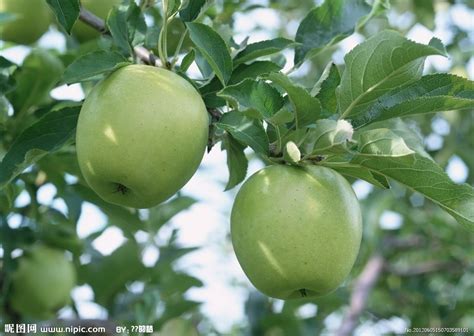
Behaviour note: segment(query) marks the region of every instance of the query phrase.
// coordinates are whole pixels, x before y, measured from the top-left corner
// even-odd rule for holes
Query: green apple
[[[204,154],[208,137],[208,114],[201,96],[189,82],[172,72],[161,68],[143,65],[131,65],[121,68],[95,86],[84,102],[78,121],[76,142],[79,165],[86,180],[92,189],[102,198],[111,203],[138,208],[149,208],[167,199],[177,192],[190,179],[197,169]]]
[[[105,20],[109,12],[113,6],[122,4],[122,0],[80,0],[82,7],[88,10],[100,18]],[[100,33],[95,29],[80,21],[76,21],[72,30],[72,34],[81,42],[85,42],[99,37]]]
[[[10,300],[13,309],[21,315],[37,319],[47,319],[53,317],[55,312],[67,304],[70,300],[70,292],[76,284],[76,275],[74,266],[65,256],[63,251],[41,245],[36,245],[33,249],[20,258],[18,267],[12,276],[12,294]]]
[[[348,275],[356,259],[361,241],[362,221],[359,203],[349,183],[339,174],[331,169],[318,166],[297,167],[282,165],[266,167],[255,174],[246,181],[236,196],[231,215],[231,233],[233,246],[239,263],[250,280],[257,289],[269,296],[281,299],[288,299],[324,295],[336,289]]]
[[[45,0],[0,0],[0,12],[7,12],[14,15],[13,19],[0,26],[0,40],[8,41],[20,44],[31,44],[35,42],[47,31],[52,19],[50,10]]]

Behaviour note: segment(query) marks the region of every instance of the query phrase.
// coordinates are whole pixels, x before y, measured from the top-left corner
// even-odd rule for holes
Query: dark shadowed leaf
[[[181,63],[180,68],[181,71],[187,71],[188,69],[194,61],[195,59],[195,50],[193,49],[186,54]]]
[[[237,111],[233,111],[231,112],[225,113],[218,123],[214,124],[219,128],[228,132],[237,140],[243,144],[252,148],[256,153],[267,154],[269,146],[268,139],[262,124],[261,122],[255,119],[247,117],[241,112]]]
[[[29,166],[44,156],[59,149],[68,143],[72,141],[75,132],[80,106],[68,107],[58,110],[49,112],[37,122],[25,130],[12,145],[0,164],[0,188],[2,188]]]
[[[322,109],[322,117],[328,117],[337,113],[338,112],[337,99],[337,92],[336,90],[340,83],[340,74],[338,69],[335,64],[331,63],[330,65],[323,74],[322,79],[313,89],[311,93],[314,96],[320,101]]]
[[[55,14],[58,21],[69,35],[73,26],[79,16],[80,9],[79,0],[46,0],[49,5],[52,9]]]
[[[230,78],[232,71],[232,60],[227,46],[225,42],[219,34],[209,26],[199,23],[186,23],[189,30],[191,40],[193,41],[197,48],[207,61],[215,73],[224,86]]]
[[[300,128],[310,124],[314,124],[320,117],[321,113],[321,105],[318,99],[311,96],[309,92],[304,88],[294,83],[286,76],[280,73],[271,73],[268,77],[272,82],[281,87],[286,91],[295,111],[295,117],[296,127]]]
[[[244,152],[245,146],[233,139],[231,135],[226,135],[222,142],[222,149],[226,151],[227,157],[227,165],[229,173],[229,178],[225,190],[230,190],[245,179],[247,172],[248,165],[248,161],[246,157]]]
[[[127,23],[127,11],[124,10],[117,7],[113,7],[108,16],[106,22],[108,29],[112,36],[114,41],[120,49],[124,55],[128,56],[132,55],[132,47],[130,41],[129,31],[129,27]]]
[[[167,202],[150,209],[150,215],[149,219],[150,227],[156,231],[156,232],[173,217],[180,212],[190,208],[194,204],[196,203],[196,200],[190,197],[186,196],[179,196]]]
[[[62,63],[59,58],[47,51],[42,49],[35,49],[26,57],[21,67],[15,70],[13,77],[17,87],[14,92],[10,93],[7,97],[11,103],[17,114],[27,110],[31,107],[42,103],[49,98],[49,93],[59,81],[63,74],[64,68]]]
[[[183,21],[188,22],[195,20],[198,16],[200,12],[206,1],[207,0],[189,0],[187,6],[179,12],[180,17]]]
[[[236,56],[234,60],[234,66],[243,63],[256,59],[260,57],[270,55],[279,52],[288,47],[292,46],[295,42],[288,39],[282,38],[275,38],[275,39],[258,42],[247,45],[245,49],[239,52]]]
[[[353,126],[358,127],[376,121],[425,113],[432,113],[440,111],[459,110],[465,109],[474,110],[474,82],[458,76],[449,74],[434,74],[422,77],[420,80],[399,88],[393,90],[378,98],[376,102],[352,120]]]
[[[80,271],[80,278],[91,286],[94,292],[96,301],[100,304],[106,306],[111,303],[116,295],[121,291],[125,289],[125,285],[129,282],[137,279],[144,271],[144,266],[141,261],[139,246],[134,241],[130,240],[121,246],[110,255],[103,257],[83,266]],[[115,276],[97,276],[97,274],[113,275]],[[126,266],[126,271],[123,270]]]
[[[68,84],[85,81],[93,79],[96,79],[96,76],[114,71],[123,66],[130,64],[125,57],[118,53],[113,51],[94,51],[79,58],[69,65],[64,74],[64,82]]]
[[[370,13],[371,7],[363,0],[326,0],[322,5],[311,10],[303,20],[298,28],[295,39],[300,45],[296,47],[294,64],[299,64],[307,57],[311,57],[311,54],[319,51],[323,48],[329,46],[353,33],[357,23],[359,20]]]
[[[265,81],[261,80],[246,79],[240,83],[226,87],[218,93],[218,96],[222,97],[230,101],[237,108],[241,111],[260,119],[266,119],[270,118],[278,111],[282,108],[284,102],[279,92]]]

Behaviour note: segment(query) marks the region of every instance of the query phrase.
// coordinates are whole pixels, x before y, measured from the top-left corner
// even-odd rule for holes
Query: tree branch
[[[442,271],[457,272],[463,270],[464,265],[456,262],[442,261],[433,260],[427,262],[416,264],[409,268],[404,268],[389,266],[387,267],[387,271],[403,277],[416,276],[434,272]]]
[[[86,9],[81,6],[79,17],[80,20],[98,31],[102,34],[111,35],[107,28],[104,21]],[[135,55],[143,62],[150,65],[157,66],[161,66],[161,64],[152,52],[145,48],[141,46],[135,46],[134,51]]]
[[[365,308],[367,300],[371,291],[375,285],[378,278],[384,269],[400,276],[414,276],[441,270],[450,270],[450,271],[462,269],[462,265],[458,263],[435,261],[426,262],[407,269],[401,269],[390,266],[387,261],[382,255],[382,253],[389,253],[395,250],[406,250],[423,246],[427,242],[424,237],[416,235],[400,238],[389,236],[384,238],[382,243],[380,252],[376,252],[369,260],[356,281],[351,296],[349,308],[344,317],[340,327],[337,333],[338,336],[346,336],[351,334],[357,325],[357,321]]]
[[[355,328],[359,317],[365,308],[367,299],[380,274],[383,269],[385,264],[385,260],[381,255],[377,253],[369,259],[362,272],[356,281],[351,297],[349,310],[347,312],[344,317],[340,327],[337,333],[338,336],[349,336]]]
[[[424,237],[417,235],[413,235],[403,238],[393,237],[395,236],[389,236],[383,239],[383,243],[381,247],[385,250],[391,251],[392,250],[403,250],[420,247],[426,243],[426,239]]]

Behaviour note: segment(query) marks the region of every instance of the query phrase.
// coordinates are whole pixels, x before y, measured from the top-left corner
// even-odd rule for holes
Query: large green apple
[[[192,176],[198,167],[205,151],[208,135],[208,116],[206,108],[201,97],[191,84],[173,72],[160,68],[143,65],[129,65],[114,72],[94,88],[84,102],[78,121],[76,142],[79,165],[86,180],[92,189],[105,200],[111,203],[138,208],[149,208],[167,199],[177,192]]]
[[[277,165],[265,168],[255,174],[246,181],[237,195],[231,214],[231,232],[234,249],[239,263],[254,286],[266,295],[281,299],[288,299],[323,295],[336,289],[348,275],[357,256],[361,240],[362,223],[361,213],[358,201],[350,185],[343,177],[333,170],[319,166],[297,167]]]
[[[66,305],[70,300],[70,292],[76,284],[76,275],[74,266],[65,256],[63,251],[51,248],[41,245],[37,245],[31,251],[20,258],[18,267],[12,276],[13,289],[10,301],[12,306],[15,311],[25,316],[38,319],[47,319],[52,317],[56,311]]]
[[[105,20],[109,12],[113,6],[121,4],[123,0],[80,0],[82,6],[100,18]],[[72,30],[72,34],[81,42],[85,42],[97,38],[100,34],[97,30],[80,21],[77,21]]]
[[[47,31],[52,19],[50,10],[45,0],[0,0],[0,12],[7,12],[16,16],[12,20],[0,25],[0,40],[14,42],[20,44],[30,44],[36,41]]]

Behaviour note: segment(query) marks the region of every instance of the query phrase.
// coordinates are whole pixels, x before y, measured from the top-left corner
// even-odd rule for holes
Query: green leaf
[[[408,126],[404,121],[399,118],[392,119],[373,123],[357,130],[354,135],[354,139],[359,140],[359,135],[367,131],[382,128],[386,128],[388,129],[403,139],[407,146],[418,154],[432,160],[431,156],[425,151],[422,135],[417,130],[413,128]]]
[[[189,0],[188,5],[183,9],[179,12],[180,17],[184,22],[188,22],[193,21],[197,18],[200,12],[206,1],[204,0]]]
[[[172,16],[177,12],[181,5],[181,0],[168,0],[167,16],[168,18]]]
[[[218,96],[222,97],[228,100],[238,108],[242,112],[260,119],[266,119],[270,118],[279,110],[283,107],[283,99],[277,90],[262,80],[256,81],[251,79],[247,79],[239,83],[226,87],[218,93]]]
[[[225,192],[226,191],[231,189],[240,183],[245,179],[247,173],[248,165],[248,161],[245,155],[244,151],[245,147],[229,135],[224,135],[222,143],[222,149],[226,150],[227,156],[227,165],[229,173],[229,177],[228,182],[225,188]]]
[[[314,124],[320,117],[321,111],[321,105],[318,99],[311,96],[309,92],[304,88],[295,84],[286,76],[280,73],[272,73],[267,76],[271,81],[281,87],[286,91],[295,111],[295,120],[297,129],[310,124]]]
[[[306,58],[326,47],[331,45],[353,33],[356,25],[359,20],[370,13],[371,7],[363,0],[326,0],[324,4],[311,10],[299,25],[296,35],[295,40],[301,44],[296,47],[294,63],[299,65]]]
[[[356,167],[334,167],[334,169],[340,173],[345,175],[363,180],[383,189],[389,189],[390,187],[389,182],[385,176],[377,173],[368,169],[364,169],[363,167],[358,166]]]
[[[256,61],[249,64],[240,64],[235,68],[229,81],[229,85],[236,84],[248,78],[251,79],[256,79],[261,76],[271,73],[280,71],[282,67],[274,62],[268,61]]]
[[[224,86],[230,78],[232,71],[232,60],[227,46],[225,42],[219,34],[209,26],[199,23],[185,23],[189,30],[191,40],[195,43],[196,47],[204,57]]]
[[[46,0],[49,5],[52,9],[55,14],[57,19],[61,26],[65,29],[69,35],[73,26],[79,16],[80,8],[79,0]]]
[[[56,151],[68,143],[72,142],[80,109],[80,106],[74,106],[52,111],[48,113],[34,124],[26,129],[14,142],[0,164],[0,189],[4,187],[30,165],[49,153]]]
[[[281,70],[281,66],[269,61],[258,61],[248,64],[241,64],[234,69],[228,84],[231,85],[239,83],[246,79],[256,79],[261,76],[273,72],[277,72]],[[224,87],[216,76],[207,85],[203,86],[200,90],[206,102],[206,106],[211,107],[219,107],[225,105],[225,100],[216,96],[216,93]]]
[[[418,114],[453,110],[470,109],[474,109],[474,82],[458,76],[449,74],[435,74],[425,76],[417,81],[391,91],[380,97],[374,104],[354,118],[352,122],[355,127],[359,127],[370,123],[376,121]]]
[[[90,285],[94,292],[96,302],[104,306],[107,306],[112,303],[117,294],[126,289],[126,284],[139,278],[145,271],[145,267],[141,262],[139,246],[134,241],[130,240],[121,246],[110,255],[103,257],[83,266],[80,271],[80,280]],[[112,274],[115,275],[111,277],[99,276],[96,274]],[[126,271],[123,270],[126,266]]]
[[[202,287],[203,285],[202,281],[192,276],[183,273],[179,273],[167,270],[165,271],[158,267],[159,268],[155,268],[156,271],[154,275],[159,278],[155,281],[159,284],[161,294],[165,297],[170,297],[176,294],[180,294],[184,293],[189,289],[193,287]]]
[[[257,153],[264,154],[268,154],[269,142],[265,130],[261,122],[255,119],[247,117],[242,113],[237,111],[231,111],[223,115],[219,122],[216,123],[215,126],[230,133],[234,138],[243,144],[252,148]]]
[[[358,151],[363,154],[377,155],[379,157],[387,156],[392,157],[408,156],[414,153],[414,151],[410,149],[402,138],[390,130],[388,129],[377,129],[373,130],[370,130],[361,134],[359,138],[359,146]]]
[[[326,157],[321,163],[323,165],[331,168],[337,171],[342,174],[353,178],[357,178],[363,180],[383,189],[389,189],[390,185],[386,177],[358,164],[353,162],[349,162],[352,157],[350,154],[340,155],[342,154],[334,154]]]
[[[180,68],[181,71],[186,72],[193,62],[194,62],[195,58],[195,50],[193,49],[191,49],[184,57],[181,63]]]
[[[16,64],[10,61],[4,57],[2,56],[0,56],[0,69],[3,69],[8,68],[12,66],[16,66]]]
[[[124,10],[117,7],[113,7],[108,16],[106,22],[107,27],[111,34],[114,41],[121,51],[125,56],[131,56],[133,52],[131,44],[130,45],[129,27],[127,23],[127,11]]]
[[[146,37],[147,31],[147,27],[144,15],[142,11],[138,5],[133,1],[131,1],[128,8],[126,13],[126,17],[128,32],[128,40],[131,45],[134,46],[144,43]]]
[[[346,67],[342,76],[339,92],[339,104],[342,118],[347,119],[357,115],[365,110],[384,94],[400,86],[416,81],[421,77],[424,59],[430,55],[445,55],[445,50],[440,44],[439,40],[433,39],[429,45],[422,45],[406,39],[398,33],[393,31],[383,31],[357,46],[345,56]]]
[[[287,123],[289,123],[293,121],[295,116],[293,112],[289,110],[286,106],[283,106],[282,108],[271,117],[265,120],[268,122],[274,125],[283,125]]]
[[[435,19],[435,10],[434,5],[436,4],[431,1],[417,0],[413,0],[413,7],[414,5],[413,13],[416,15],[417,21],[429,29],[434,31],[435,25],[434,23]]]
[[[32,106],[41,104],[49,98],[49,94],[62,77],[64,69],[63,65],[59,58],[47,51],[40,49],[35,49],[25,59],[21,67],[14,71],[13,78],[17,85],[16,89],[7,96],[13,107],[16,113],[27,110]]]
[[[466,184],[455,184],[448,176],[434,161],[420,155],[408,148],[403,139],[387,129],[365,131],[360,137],[359,151],[350,162],[358,164],[384,176],[395,180],[411,189],[416,191],[440,206],[469,230],[474,231],[474,189]]]
[[[96,78],[96,76],[114,71],[123,66],[130,64],[127,59],[117,52],[100,50],[101,51],[95,51],[80,57],[71,63],[65,70],[63,81],[68,84],[90,80]]]
[[[346,145],[348,141],[352,140],[353,129],[350,123],[344,120],[338,120],[338,121],[326,119],[317,120],[315,127],[310,129],[304,143],[304,150],[307,155],[318,155],[322,154],[343,152],[347,151]]]
[[[258,42],[247,45],[245,49],[239,52],[236,56],[234,60],[234,66],[243,63],[256,59],[263,56],[267,56],[281,51],[293,45],[294,45],[294,41],[288,39],[282,38],[275,38],[275,39]]]
[[[101,211],[107,215],[110,225],[114,225],[120,228],[126,237],[133,239],[134,233],[145,228],[142,222],[136,213],[129,209],[103,201],[92,189],[79,184],[75,184],[70,186],[67,190],[69,190],[73,193],[80,196],[84,200],[97,206]]]
[[[150,209],[150,214],[149,221],[150,225],[156,232],[165,224],[172,218],[179,213],[189,208],[197,202],[196,200],[190,197],[186,196],[178,196],[167,202]]]
[[[157,263],[155,268],[156,270],[161,269],[169,269],[173,262],[185,255],[195,251],[199,248],[195,247],[177,247],[173,245],[169,245],[167,246],[160,246],[160,255]]]
[[[311,94],[317,98],[320,101],[322,109],[322,117],[328,117],[337,113],[338,112],[337,99],[337,87],[339,86],[341,78],[339,71],[337,67],[334,63],[330,63],[324,72],[322,76],[320,81],[318,81],[311,92]]]
[[[13,91],[16,87],[16,85],[15,81],[12,76],[8,76],[1,74],[0,75],[0,95],[2,96],[8,94],[8,93]]]
[[[9,117],[8,115],[9,103],[7,99],[2,95],[0,93],[0,132],[4,126],[3,126]],[[0,87],[0,91],[1,93],[1,89]],[[0,86],[1,88],[1,84]]]

